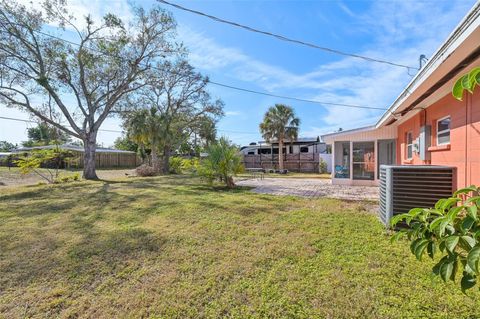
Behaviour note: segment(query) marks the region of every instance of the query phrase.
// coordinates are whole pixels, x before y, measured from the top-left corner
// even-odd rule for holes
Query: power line
[[[350,53],[326,47],[321,46],[308,42],[287,37],[283,35],[272,33],[267,31],[261,30],[248,26],[224,19],[211,15],[195,10],[184,7],[164,0],[156,0],[162,3],[176,8],[185,11],[199,15],[221,23],[227,24],[236,27],[241,28],[253,32],[276,38],[283,41],[294,43],[335,54],[340,55],[361,59],[371,62],[386,64],[398,67],[406,68],[408,70],[412,69],[414,70],[418,70],[418,68],[389,61],[365,56],[357,54]]]
[[[212,81],[209,81],[209,83],[219,86],[236,90],[241,91],[262,95],[292,100],[303,102],[318,104],[334,106],[339,106],[353,108],[369,109],[386,111],[388,109],[383,108],[367,106],[347,104],[330,102],[326,102],[322,101],[306,99],[294,97],[284,96],[266,92],[252,90],[238,87],[224,84]]]
[[[253,90],[239,87],[214,81],[208,79],[208,83],[218,86],[235,90],[240,91],[246,92],[254,94],[267,96],[274,97],[291,100],[316,104],[334,106],[353,108],[367,109],[378,110],[386,111],[388,109],[378,107],[358,105],[330,102],[321,101],[281,95],[274,94],[272,93]],[[45,32],[39,31],[35,31],[35,32],[55,39],[61,41],[63,41],[72,45],[81,46],[78,43],[68,40],[62,38]],[[106,56],[110,56],[99,50],[89,48],[89,49]],[[153,69],[161,71],[166,71],[154,66],[149,66]],[[116,56],[112,57],[121,58]]]

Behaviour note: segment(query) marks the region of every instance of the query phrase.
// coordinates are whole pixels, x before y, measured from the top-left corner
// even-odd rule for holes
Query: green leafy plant
[[[225,183],[228,188],[233,188],[235,185],[233,177],[244,171],[244,168],[237,147],[224,137],[222,137],[218,142],[211,145],[207,148],[208,155],[201,163],[199,170],[199,175],[207,179],[211,184],[216,179],[217,179]]]
[[[449,280],[455,281],[458,272],[462,273],[460,284],[463,292],[475,286],[480,274],[480,220],[478,214],[480,203],[480,198],[479,194],[480,188],[473,185],[455,192],[452,197],[439,200],[433,208],[413,208],[407,213],[397,215],[392,218],[391,223],[392,228],[403,222],[409,227],[401,229],[392,236],[392,241],[396,241],[405,236],[411,241],[410,248],[412,253],[419,261],[426,254],[433,260],[437,254],[441,257],[432,269],[434,274],[440,276],[445,282]]]
[[[35,150],[16,160],[13,162],[19,167],[22,174],[34,173],[41,177],[49,183],[55,183],[59,176],[59,169],[64,165],[67,160],[71,160],[74,156],[72,152],[57,148],[51,149]]]
[[[459,78],[454,85],[452,90],[452,94],[456,99],[461,100],[463,99],[464,91],[467,91],[472,94],[476,86],[480,85],[480,67],[475,67],[468,73]]]
[[[324,174],[327,173],[328,169],[327,162],[325,161],[321,158],[319,160],[319,172],[320,174]]]
[[[183,159],[182,164],[182,171],[187,173],[193,175],[197,174],[200,166],[200,162],[198,158],[194,157],[195,158],[187,159]]]
[[[66,183],[75,181],[79,181],[80,179],[80,175],[78,172],[71,175],[61,175],[55,179],[54,183]]]
[[[183,160],[181,157],[173,157],[169,158],[169,173],[176,174],[182,174],[182,170]]]

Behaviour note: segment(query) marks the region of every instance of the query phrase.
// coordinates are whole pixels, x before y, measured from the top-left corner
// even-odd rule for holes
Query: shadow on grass
[[[11,228],[5,228],[9,234],[0,237],[0,247],[7,247],[2,255],[6,261],[0,264],[0,286],[9,287],[25,286],[44,277],[53,280],[67,277],[80,282],[94,282],[98,273],[113,273],[130,263],[137,263],[144,258],[158,258],[168,241],[167,237],[155,233],[142,226],[152,215],[165,214],[179,222],[183,222],[188,214],[191,223],[206,218],[214,210],[213,214],[224,212],[246,216],[268,211],[275,212],[282,203],[277,204],[269,197],[248,192],[248,187],[229,188],[202,184],[199,180],[176,176],[146,179],[140,178],[119,181],[111,180],[81,182],[62,185],[46,185],[16,190],[1,196],[0,209],[3,203],[14,213],[4,217],[5,226],[11,221]],[[271,203],[267,209],[259,210],[256,204],[245,204],[251,197],[262,202]],[[242,200],[228,196],[231,194],[247,194]],[[15,226],[17,237],[13,242],[10,238],[14,233]],[[50,213],[51,217],[43,218]],[[18,222],[18,217],[24,218]]]

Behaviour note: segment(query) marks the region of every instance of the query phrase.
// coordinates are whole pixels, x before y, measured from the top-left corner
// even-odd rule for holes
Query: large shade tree
[[[297,139],[299,130],[300,120],[296,116],[292,107],[281,104],[275,104],[275,106],[270,107],[265,114],[263,121],[260,125],[260,130],[263,137],[267,142],[271,143],[278,142],[279,148],[279,169],[284,170],[284,164],[283,147],[286,140],[292,141]]]
[[[83,141],[85,151],[84,179],[96,179],[95,162],[96,141],[99,130],[105,119],[113,114],[123,98],[145,85],[145,74],[154,62],[172,55],[182,49],[172,41],[176,24],[170,14],[155,6],[148,11],[134,7],[133,16],[128,26],[113,14],[106,14],[101,21],[95,21],[89,15],[82,21],[76,21],[68,10],[65,0],[44,0],[41,10],[35,10],[31,6],[27,7],[12,0],[0,0],[0,102],[10,107],[15,107],[33,114],[41,120]],[[50,36],[45,29],[45,25],[58,26],[68,35],[69,41]]]
[[[160,152],[163,158],[162,171],[168,174],[170,155],[194,135],[211,140],[215,125],[217,119],[223,115],[223,101],[213,98],[207,90],[208,78],[201,75],[186,61],[182,59],[174,62],[166,61],[158,64],[149,77],[148,85],[137,92],[134,99],[128,103],[138,106],[157,109],[160,123],[159,142]]]

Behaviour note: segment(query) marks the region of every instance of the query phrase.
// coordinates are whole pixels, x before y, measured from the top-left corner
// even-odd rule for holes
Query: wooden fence
[[[134,168],[141,164],[141,161],[135,153],[118,153],[112,152],[104,153],[102,152],[98,153],[97,151],[95,158],[97,168]],[[74,168],[84,168],[84,160],[83,153],[75,152],[76,157],[74,161],[68,163],[68,166]]]
[[[298,153],[296,154],[284,154],[284,168],[290,171],[295,172],[319,172],[319,154],[309,153]],[[279,168],[278,164],[279,154],[270,155],[272,154],[266,154],[264,155],[243,155],[243,163],[246,168],[248,168],[278,169]]]

